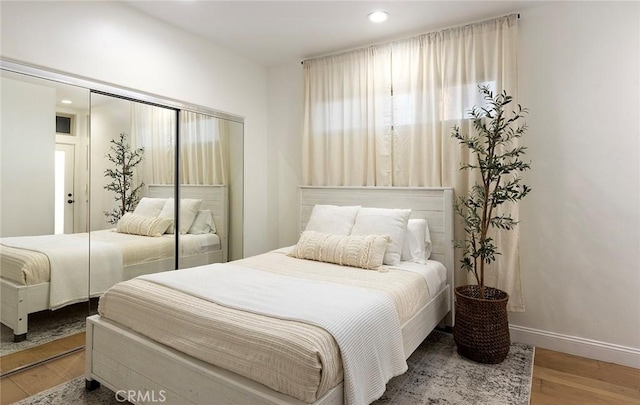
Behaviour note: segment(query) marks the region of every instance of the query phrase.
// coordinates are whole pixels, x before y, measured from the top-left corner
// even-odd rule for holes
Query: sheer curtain
[[[132,146],[136,148],[144,148],[144,158],[137,172],[138,181],[144,181],[145,185],[154,184],[174,184],[174,169],[176,137],[176,129],[177,123],[175,110],[168,109],[140,103],[132,103],[132,137]]]
[[[468,112],[472,106],[484,104],[478,92],[478,85],[488,85],[496,91],[508,91],[517,106],[517,15],[512,15],[488,21],[427,34],[333,57],[305,61],[305,120],[303,150],[303,182],[310,185],[453,186],[457,195],[464,195],[476,179],[470,172],[459,170],[460,164],[469,160],[470,156],[450,135],[455,124],[463,131],[473,131]],[[517,227],[511,232],[497,232],[494,236],[502,254],[484,277],[488,284],[510,293],[509,310],[524,311],[524,304],[520,282],[518,241],[519,236]],[[331,114],[337,106],[343,106],[342,112],[352,105],[360,106],[359,114]],[[455,273],[459,284],[468,276],[459,270]],[[342,162],[350,162],[357,168],[356,175],[346,173],[352,168]],[[463,238],[462,227],[456,222],[456,238]],[[517,206],[505,208],[517,220]],[[370,49],[384,50],[371,57]]]
[[[302,173],[304,183],[314,185],[391,185],[391,114],[389,46],[381,46],[304,62],[305,80],[305,96]]]
[[[220,132],[225,133],[220,127],[226,125],[225,120],[221,120],[214,117],[187,111],[182,111],[180,116],[181,122],[181,174],[182,184],[197,184],[204,185],[227,184],[227,170],[224,151],[228,148]]]
[[[181,140],[180,145],[180,184],[197,184],[204,185],[227,184],[228,163],[224,157],[228,146],[220,133],[227,133],[223,130],[226,125],[225,120],[188,111],[180,111]],[[132,146],[137,148],[141,147],[145,149],[143,161],[136,173],[137,181],[143,181],[147,184],[174,184],[174,170],[176,143],[176,111],[139,103],[134,103],[132,107]]]

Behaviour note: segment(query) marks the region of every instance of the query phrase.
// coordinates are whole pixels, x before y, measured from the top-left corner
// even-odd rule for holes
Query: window
[[[64,135],[71,135],[71,136],[75,135],[74,130],[75,116],[73,115],[57,113],[56,116],[56,133]]]

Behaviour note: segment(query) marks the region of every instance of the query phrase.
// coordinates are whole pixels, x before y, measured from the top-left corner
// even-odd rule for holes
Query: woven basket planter
[[[485,286],[485,298],[480,300],[480,290],[477,285],[467,285],[455,288],[455,322],[453,330],[453,334],[458,353],[467,358],[480,363],[493,364],[502,362],[507,356],[510,346],[510,340],[507,311],[506,307],[508,299],[508,294],[501,290]]]

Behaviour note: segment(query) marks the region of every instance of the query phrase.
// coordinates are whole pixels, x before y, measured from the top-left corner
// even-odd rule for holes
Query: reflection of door
[[[66,233],[73,233],[74,229],[74,160],[75,146],[71,144],[65,144],[57,143],[55,149],[55,234]]]

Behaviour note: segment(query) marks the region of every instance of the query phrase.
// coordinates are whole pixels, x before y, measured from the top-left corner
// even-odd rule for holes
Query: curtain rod
[[[520,19],[521,17],[520,13],[517,13],[517,18]],[[304,64],[304,60],[300,62],[302,66]],[[514,15],[512,14],[509,14],[506,16],[510,15]],[[440,30],[442,31],[446,30],[445,28],[444,30]],[[489,20],[484,20],[487,21],[491,21]],[[418,35],[422,35],[424,34],[420,34]],[[343,52],[340,52],[337,54],[341,53]],[[327,55],[325,56],[329,56],[331,55]],[[311,58],[309,59],[313,59],[315,58]],[[348,52],[350,51],[345,51]],[[499,16],[498,18],[500,18]],[[452,28],[454,28],[453,26]]]

